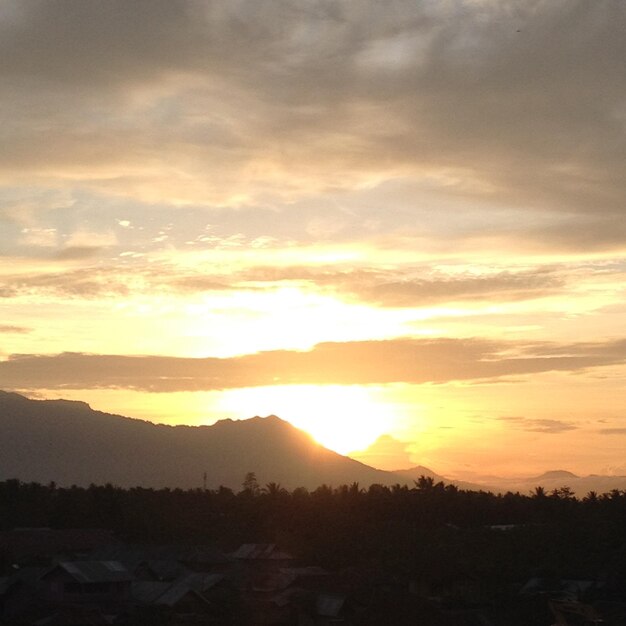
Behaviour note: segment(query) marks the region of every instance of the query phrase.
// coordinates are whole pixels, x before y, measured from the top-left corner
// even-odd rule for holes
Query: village
[[[606,581],[530,578],[522,587],[496,590],[474,578],[461,576],[443,580],[416,579],[382,569],[349,567],[336,571],[301,562],[275,544],[245,544],[228,554],[208,545],[130,545],[117,540],[111,532],[100,529],[74,529],[26,528],[0,532],[0,551],[12,564],[0,581],[0,624],[38,626],[126,624],[179,625],[184,624],[322,626],[333,624],[427,624],[431,626],[492,626],[526,624],[565,626],[626,623],[626,603],[597,600],[610,597]],[[508,528],[492,528],[493,532],[506,533]]]

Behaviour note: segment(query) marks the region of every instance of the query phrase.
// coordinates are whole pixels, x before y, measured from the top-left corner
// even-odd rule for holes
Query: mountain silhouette
[[[429,468],[419,465],[406,469],[393,471],[395,474],[410,481],[417,481],[422,476],[431,478],[436,482],[449,482],[447,479],[439,475]]]
[[[551,493],[566,486],[578,497],[583,497],[591,491],[601,494],[610,492],[616,489],[621,490],[626,490],[626,475],[598,475],[594,474],[583,476],[564,470],[549,470],[537,476],[529,477],[506,477],[488,476],[488,484],[484,484],[481,488],[495,493],[516,492],[524,494],[534,494],[537,487],[542,487],[546,493]],[[463,483],[454,481],[462,488]]]
[[[529,479],[532,480],[536,480],[540,481],[556,479],[563,479],[568,480],[581,478],[573,473],[569,471],[565,470],[551,470],[543,473],[539,476]]]
[[[400,479],[398,482],[407,481],[412,485],[418,482],[421,476],[432,478],[435,483],[442,482],[446,484],[453,484],[460,489],[475,491],[486,490],[495,491],[499,490],[495,487],[482,485],[465,481],[456,480],[452,480],[438,474],[429,468],[421,465],[419,465],[406,469],[393,471]]]
[[[247,472],[254,472],[260,485],[275,481],[290,490],[301,486],[313,489],[323,484],[334,486],[357,483],[364,489],[375,483],[384,485],[407,484],[410,488],[423,475],[445,483],[454,482],[460,489],[531,493],[540,484],[548,491],[568,485],[580,497],[593,490],[599,493],[626,488],[626,476],[579,476],[564,470],[553,470],[532,478],[490,478],[488,485],[448,479],[421,465],[394,472],[379,470],[329,450],[318,444],[309,435],[276,416],[258,417],[240,421],[222,420],[211,426],[168,426],[94,410],[85,402],[61,400],[32,400],[18,394],[0,391],[0,480],[15,478],[25,482],[47,483],[53,481],[62,486],[112,483],[121,487],[186,488],[203,487],[205,472],[207,487],[213,489],[222,485],[239,491]]]
[[[46,483],[53,481],[63,486],[111,483],[122,487],[185,488],[203,487],[205,472],[207,488],[216,488],[221,485],[239,490],[246,473],[254,471],[260,485],[275,481],[289,490],[300,486],[314,488],[322,484],[337,485],[358,482],[362,488],[374,483],[388,485],[411,482],[393,473],[375,469],[322,447],[307,434],[275,416],[237,421],[223,420],[211,426],[166,426],[94,410],[84,402],[60,400],[33,400],[14,393],[0,392],[0,479],[16,478],[22,481]]]

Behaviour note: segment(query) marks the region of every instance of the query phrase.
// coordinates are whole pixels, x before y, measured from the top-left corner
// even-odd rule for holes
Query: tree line
[[[608,577],[626,579],[626,492],[619,490],[577,498],[566,486],[548,493],[539,487],[529,494],[468,491],[423,477],[410,486],[400,484],[390,487],[375,484],[363,489],[358,483],[333,487],[324,484],[313,490],[302,488],[289,491],[274,483],[259,485],[252,471],[244,477],[241,489],[179,489],[121,488],[111,484],[63,487],[53,484],[26,483],[13,479],[0,482],[0,529],[5,530],[21,527],[80,528],[107,528],[124,542],[212,544],[228,552],[245,542],[274,542],[303,562],[336,569],[348,566],[381,568],[419,578],[426,574],[431,579],[465,575],[502,581],[519,580],[532,575],[570,577]]]

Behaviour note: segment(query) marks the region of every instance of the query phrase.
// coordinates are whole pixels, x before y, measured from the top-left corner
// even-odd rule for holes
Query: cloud
[[[195,275],[193,276],[186,276],[178,278],[173,278],[169,283],[170,286],[183,292],[195,293],[209,291],[222,291],[235,289],[236,287],[233,283],[227,284],[227,278],[223,276],[218,277]]]
[[[69,297],[87,299],[101,297],[114,297],[127,296],[130,292],[129,283],[133,279],[112,267],[108,269],[84,268],[61,272],[44,272],[34,275],[14,274],[0,277],[0,298],[15,298],[21,296],[31,296],[61,298]],[[71,248],[56,257],[60,260],[69,260],[90,258],[94,251],[90,248]],[[141,280],[136,275],[134,281]]]
[[[328,289],[341,296],[349,295],[374,305],[388,307],[416,307],[437,304],[482,299],[510,301],[543,297],[555,294],[566,284],[565,273],[560,274],[553,268],[539,268],[529,271],[512,272],[508,271],[478,275],[467,273],[452,275],[421,268],[411,272],[411,268],[381,269],[371,267],[343,270],[327,267],[263,267],[251,268],[242,272],[241,278],[253,281],[277,282],[282,281],[305,281],[324,289]]]
[[[56,246],[58,241],[58,235],[56,229],[52,228],[25,228],[21,230],[21,234],[19,240],[20,245],[38,248],[52,248]]]
[[[412,307],[438,303],[482,299],[486,298],[492,301],[529,299],[553,295],[564,283],[563,279],[550,272],[538,271],[514,273],[506,272],[482,276],[462,275],[458,277],[441,276],[430,279],[403,279],[386,282],[382,281],[368,286],[362,284],[355,289],[358,296],[364,300],[381,306]]]
[[[126,388],[149,391],[192,391],[293,384],[383,384],[400,382],[413,384],[440,383],[556,371],[575,372],[589,368],[626,363],[626,341],[600,342],[596,344],[546,344],[529,346],[517,343],[476,339],[407,339],[394,340],[321,343],[309,351],[277,350],[226,358],[182,358],[162,356],[132,356],[65,353],[54,355],[12,355],[0,364],[0,377],[5,387],[18,389],[37,388],[57,389]],[[537,429],[549,430],[555,426],[549,421],[521,422]],[[533,347],[542,347],[542,355],[529,354]]]
[[[59,260],[75,260],[91,258],[98,255],[102,248],[97,246],[68,246],[56,254],[55,258]]]
[[[0,325],[0,333],[7,333],[24,334],[29,333],[33,330],[27,327],[14,325]]]
[[[232,276],[222,274],[210,275],[188,272],[166,263],[157,263],[146,265],[139,262],[133,265],[120,262],[107,265],[74,268],[63,271],[48,271],[35,274],[10,274],[0,277],[0,298],[12,298],[20,296],[36,296],[58,298],[68,297],[89,299],[126,297],[132,293],[136,295],[152,295],[157,293],[180,294],[185,295],[210,291],[221,291],[237,288],[237,283]],[[67,247],[56,255],[55,259],[61,261],[88,260],[97,255],[103,249],[96,247]]]
[[[489,216],[515,207],[526,214],[507,234],[533,241],[547,240],[565,246],[620,247],[626,234],[624,215],[626,151],[626,96],[621,59],[626,56],[626,14],[619,3],[576,0],[519,3],[483,2],[412,3],[403,1],[349,0],[339,3],[259,2],[248,0],[225,3],[209,1],[155,0],[97,2],[78,0],[4,2],[0,22],[0,77],[4,86],[4,149],[0,150],[0,176],[15,183],[51,182],[58,187],[77,184],[111,193],[174,203],[196,202],[238,206],[278,206],[286,213],[295,199],[322,193],[337,198],[404,177],[447,197],[469,199],[486,211],[476,235],[484,235]],[[343,214],[317,215],[312,211],[306,223],[313,237],[348,236],[351,221]],[[431,213],[423,220],[407,219],[421,213],[419,202],[395,207],[395,216],[405,215],[414,235],[425,235],[437,218]]]
[[[229,273],[199,271],[175,266],[166,262],[128,265],[113,262],[109,265],[38,274],[0,276],[0,297],[11,297],[22,294],[67,295],[92,298],[97,296],[128,295],[128,284],[133,284],[135,293],[163,293],[186,295],[215,291],[255,291],[275,288],[286,282],[305,283],[308,289],[313,288],[342,299],[355,300],[382,307],[423,307],[439,304],[478,300],[501,301],[513,301],[545,297],[556,294],[567,282],[567,272],[543,267],[528,271],[511,272],[507,271],[480,275],[466,273],[450,275],[427,267],[413,268],[380,269],[375,266],[355,267],[344,269],[328,266],[254,266],[233,271]],[[73,246],[61,251],[54,257],[60,261],[89,259],[102,252],[102,248],[91,246]]]
[[[612,435],[626,435],[626,428],[607,428],[598,430],[599,434]]]
[[[518,429],[533,432],[548,433],[552,434],[564,432],[577,429],[575,425],[569,422],[551,419],[535,419],[515,416],[499,417],[499,420],[508,422],[514,427]]]
[[[410,448],[410,443],[404,442],[397,439],[390,435],[386,434],[382,435],[365,450],[351,452],[349,456],[366,464],[379,469],[391,470],[404,469],[411,467],[414,464],[411,457]]]

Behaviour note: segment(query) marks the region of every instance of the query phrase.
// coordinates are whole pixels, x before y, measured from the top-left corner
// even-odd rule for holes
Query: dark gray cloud
[[[573,423],[560,420],[548,419],[538,419],[515,416],[504,416],[497,419],[507,422],[517,429],[533,432],[546,433],[554,434],[574,430],[578,428]]]
[[[162,1],[140,0],[129,4],[121,0],[113,0],[104,4],[91,0],[84,2],[72,0],[20,0],[4,3],[1,26],[3,58],[7,59],[0,70],[6,78],[31,77],[49,83],[97,85],[101,88],[141,77],[150,78],[178,65],[185,65],[192,57],[195,44],[193,10],[194,3],[175,0]]]
[[[197,197],[213,198],[232,185],[255,199],[357,188],[364,181],[424,176],[438,192],[508,208],[515,207],[555,213],[553,223],[537,225],[531,216],[511,228],[511,234],[585,247],[619,247],[626,236],[624,213],[626,154],[626,86],[623,80],[623,60],[626,56],[626,6],[618,0],[538,0],[522,3],[482,2],[417,3],[405,1],[348,0],[342,3],[240,0],[236,2],[160,0],[98,2],[94,0],[24,0],[3,3],[0,21],[0,74],[5,90],[0,171],[19,177],[47,179],[62,170],[64,178],[132,194],[147,187],[179,181]],[[428,220],[413,225],[413,232],[428,230]],[[483,235],[490,221],[485,217],[480,229]]]
[[[380,384],[400,382],[415,384],[448,382],[455,380],[470,380],[555,371],[579,371],[589,368],[626,363],[626,340],[588,344],[544,344],[542,355],[519,356],[532,350],[521,344],[480,339],[394,339],[392,340],[318,344],[311,351],[276,350],[228,358],[181,358],[161,356],[131,356],[66,353],[55,355],[13,355],[0,364],[0,379],[5,387],[18,389],[37,388],[59,389],[66,388],[129,388],[150,391],[193,391],[287,384]],[[549,421],[522,422],[540,430],[548,430],[555,426]]]

